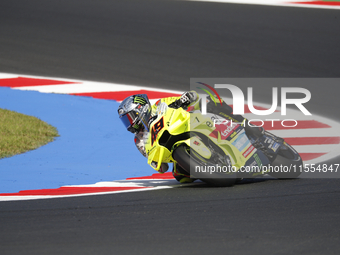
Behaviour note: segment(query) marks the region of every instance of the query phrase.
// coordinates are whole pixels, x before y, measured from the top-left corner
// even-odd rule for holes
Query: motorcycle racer
[[[199,110],[201,105],[198,94],[194,91],[189,91],[184,93],[179,97],[169,97],[160,99],[152,106],[146,94],[138,94],[127,97],[121,103],[118,108],[119,117],[128,131],[135,134],[134,142],[137,148],[145,158],[147,154],[145,150],[145,141],[147,140],[149,133],[149,128],[151,124],[157,117],[157,108],[164,104],[168,105],[169,107],[176,108],[182,107],[185,110]],[[213,98],[207,101],[207,111],[233,121],[234,122],[246,123],[246,119],[242,116],[232,114],[232,108],[222,100],[222,105],[216,105]],[[189,183],[194,181],[177,163],[173,168],[172,172],[177,181],[184,183]],[[244,126],[247,136],[252,135],[256,137],[263,136],[264,130],[262,127],[253,127],[249,125]],[[161,173],[165,173],[169,167],[167,163],[162,163],[161,167],[158,171]],[[157,165],[156,161],[151,163]]]

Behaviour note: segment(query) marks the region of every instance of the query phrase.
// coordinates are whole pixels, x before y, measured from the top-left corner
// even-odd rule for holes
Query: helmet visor
[[[134,125],[137,120],[137,114],[135,112],[131,111],[126,114],[121,116],[121,120],[126,128],[128,129]]]

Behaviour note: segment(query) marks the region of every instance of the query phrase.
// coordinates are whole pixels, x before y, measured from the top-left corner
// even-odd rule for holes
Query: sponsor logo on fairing
[[[255,147],[254,148],[252,144],[242,155],[246,158],[254,151]]]

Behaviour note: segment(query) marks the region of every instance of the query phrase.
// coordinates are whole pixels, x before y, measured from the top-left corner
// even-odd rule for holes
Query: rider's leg
[[[235,115],[231,112],[233,111],[232,107],[227,104],[222,100],[222,106],[219,102],[215,104],[212,100],[210,100],[207,105],[207,111],[218,115],[231,120],[235,123],[235,122],[240,123],[244,126],[247,136],[257,137],[261,137],[264,133],[264,131],[263,127],[254,126],[253,124],[249,125],[249,123],[247,119],[246,119],[241,115]]]
[[[260,137],[264,135],[264,129],[263,127],[255,126],[254,125],[250,126],[248,120],[247,122],[246,120],[247,124],[245,127],[245,131],[247,135],[247,136],[251,136],[256,138]]]

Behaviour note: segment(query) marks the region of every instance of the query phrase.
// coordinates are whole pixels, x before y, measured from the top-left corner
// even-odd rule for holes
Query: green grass
[[[55,139],[55,137],[59,136],[56,128],[39,119],[35,117],[29,116],[12,111],[3,109],[0,109],[0,159],[5,157],[9,157],[18,154],[23,153],[27,151],[35,149],[48,143]]]

